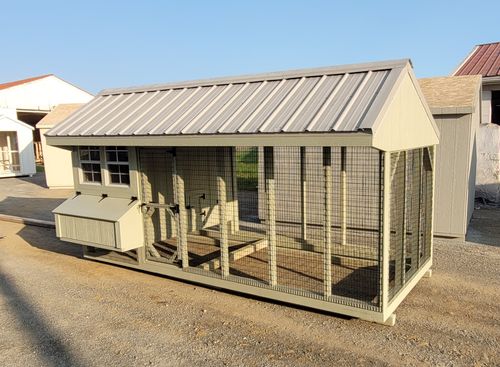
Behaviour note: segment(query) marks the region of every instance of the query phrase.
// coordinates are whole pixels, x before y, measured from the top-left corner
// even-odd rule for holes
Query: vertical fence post
[[[384,175],[383,180],[383,211],[382,226],[383,232],[382,255],[382,308],[386,310],[389,302],[389,275],[390,247],[391,225],[390,221],[391,205],[391,152],[383,152],[383,171]]]
[[[219,217],[220,239],[221,266],[222,276],[226,278],[229,274],[229,257],[228,242],[227,199],[226,184],[227,176],[226,171],[227,159],[226,154],[228,150],[225,148],[217,148],[216,154],[217,166],[217,181],[218,201]]]
[[[182,268],[189,268],[189,262],[187,242],[187,223],[185,203],[185,198],[184,181],[183,176],[178,173],[177,166],[177,152],[174,150],[172,164],[173,179],[175,183],[176,202],[179,208],[177,213],[178,217],[177,230],[178,237],[177,241],[178,253],[180,253]]]
[[[274,165],[274,152],[273,147],[264,147],[264,169],[266,193],[267,213],[267,229],[269,268],[269,282],[271,286],[277,285],[277,273],[276,250],[276,230],[275,195],[275,188]]]
[[[323,250],[324,260],[324,296],[327,298],[332,295],[332,265],[331,242],[331,237],[332,193],[332,177],[331,154],[331,147],[323,147],[323,159],[324,181],[324,246]]]
[[[341,147],[341,207],[341,245],[344,246],[346,245],[347,231],[347,181],[346,170],[347,158],[346,147]]]
[[[307,239],[307,191],[306,168],[306,147],[300,146],[300,173],[301,195],[301,228],[302,240],[305,242]]]

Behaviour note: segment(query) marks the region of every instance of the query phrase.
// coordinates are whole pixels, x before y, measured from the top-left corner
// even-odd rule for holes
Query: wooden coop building
[[[393,61],[120,89],[106,90],[46,134],[48,144],[64,147],[73,151],[75,195],[54,210],[57,234],[63,240],[83,245],[85,258],[131,267],[207,285],[393,325],[397,306],[432,265],[432,244],[434,153],[439,134],[413,73],[410,60]]]

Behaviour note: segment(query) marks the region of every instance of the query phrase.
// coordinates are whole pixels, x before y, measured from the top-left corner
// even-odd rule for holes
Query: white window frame
[[[80,184],[85,185],[103,186],[103,178],[104,176],[102,160],[102,150],[100,147],[92,146],[79,146],[77,151],[79,164],[80,180]],[[83,168],[82,164],[99,164],[100,170],[100,175],[101,177],[100,181],[87,181],[85,176],[85,172]],[[90,151],[99,151],[99,161],[90,159]],[[88,150],[89,154],[89,160],[81,160],[81,151]],[[97,172],[91,171],[93,176]]]
[[[107,186],[130,187],[130,155],[128,147],[124,146],[107,146],[103,148],[105,163],[105,172],[106,170],[105,178],[105,182]],[[110,172],[109,165],[127,166],[128,173],[117,173],[120,178],[120,182],[112,182],[111,178],[112,174],[117,174]],[[127,155],[127,161],[120,161],[118,158],[118,153],[124,153],[124,151]],[[116,152],[116,160],[108,160],[108,152]],[[128,183],[122,183],[122,176],[128,176]]]

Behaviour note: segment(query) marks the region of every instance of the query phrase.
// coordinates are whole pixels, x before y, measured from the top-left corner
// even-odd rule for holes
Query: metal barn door
[[[141,185],[144,219],[146,247],[146,257],[151,260],[168,263],[179,263],[179,255],[177,243],[177,230],[179,223],[178,206],[175,199],[175,183],[172,176],[175,172],[175,158],[172,150],[168,149],[140,148],[138,153],[141,176]]]

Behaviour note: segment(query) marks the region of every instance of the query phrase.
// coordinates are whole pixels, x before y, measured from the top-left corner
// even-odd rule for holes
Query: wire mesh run
[[[160,149],[143,148],[138,151],[144,209],[146,260],[173,264],[190,271],[303,296],[374,310],[380,309],[383,196],[383,154],[377,150],[365,147],[232,147],[225,148],[204,147],[190,148]]]

